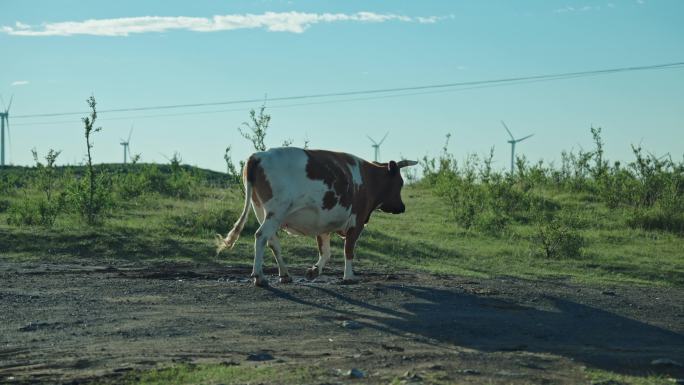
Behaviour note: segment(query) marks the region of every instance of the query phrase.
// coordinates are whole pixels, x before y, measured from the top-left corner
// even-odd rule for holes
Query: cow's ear
[[[390,161],[388,164],[388,169],[390,176],[394,176],[398,174],[399,170],[399,167],[395,161]]]

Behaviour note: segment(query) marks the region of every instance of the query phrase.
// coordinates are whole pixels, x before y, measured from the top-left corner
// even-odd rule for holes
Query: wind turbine
[[[131,128],[129,132],[129,136],[128,136],[127,140],[119,139],[121,140],[120,145],[122,145],[124,150],[124,159],[123,163],[127,165],[127,154],[128,156],[130,154],[129,149],[129,144],[133,129],[133,125],[131,125]]]
[[[511,138],[512,139],[507,142],[511,144],[511,175],[514,171],[515,159],[515,147],[516,143],[520,142],[534,135],[535,134],[531,134],[522,138],[516,139],[515,139],[513,135],[509,129],[503,121],[501,121],[502,124],[508,133]]]
[[[10,139],[9,112],[13,98],[12,94],[8,105],[4,111],[0,113],[0,166],[6,166],[5,159],[5,123],[7,126],[7,131],[8,143]]]
[[[380,145],[383,143],[387,136],[388,136],[389,132],[387,132],[379,142],[377,142],[369,136],[367,134],[368,139],[373,143],[372,146],[374,150],[374,161],[378,163]]]

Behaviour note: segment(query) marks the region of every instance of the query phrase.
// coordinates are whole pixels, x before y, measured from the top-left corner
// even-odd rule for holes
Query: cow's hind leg
[[[312,267],[307,270],[306,275],[307,279],[313,279],[322,274],[322,271],[324,267],[329,260],[331,255],[330,244],[330,233],[325,233],[317,236],[317,241],[319,253],[319,258],[317,263]]]
[[[291,283],[292,279],[289,273],[286,265],[282,257],[280,244],[278,236],[275,235],[268,240],[268,246],[271,250],[275,258],[278,265],[279,273],[279,281],[282,283]]]
[[[354,228],[350,228],[347,232],[344,245],[345,263],[344,273],[343,280],[344,283],[352,283],[359,282],[353,271],[352,264],[355,253],[355,245],[360,235],[361,231]]]
[[[255,249],[253,271],[251,276],[254,280],[254,284],[257,286],[267,286],[268,283],[263,274],[263,254],[268,240],[275,236],[276,232],[280,225],[280,222],[273,217],[272,217],[265,220],[261,225],[255,234]]]

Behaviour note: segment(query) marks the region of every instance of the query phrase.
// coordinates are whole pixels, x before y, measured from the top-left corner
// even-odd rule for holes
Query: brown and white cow
[[[279,270],[280,282],[287,283],[292,281],[282,257],[280,245],[276,232],[281,228],[290,234],[316,236],[319,252],[319,260],[307,273],[307,278],[312,279],[320,274],[330,257],[330,233],[337,233],[344,238],[345,269],[343,278],[346,282],[355,280],[352,265],[355,245],[372,212],[377,209],[394,214],[401,214],[406,210],[400,194],[403,184],[400,168],[418,163],[404,160],[399,162],[379,163],[369,162],[347,153],[284,147],[251,154],[243,170],[246,197],[243,212],[227,236],[219,241],[219,251],[225,248],[232,248],[245,224],[249,209],[252,205],[260,226],[256,233],[254,261],[252,276],[256,286],[268,285],[262,270],[264,249],[268,245],[275,257]]]

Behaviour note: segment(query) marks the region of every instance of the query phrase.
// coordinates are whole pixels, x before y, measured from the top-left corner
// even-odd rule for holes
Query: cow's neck
[[[387,184],[387,169],[383,166],[376,165],[372,163],[366,163],[367,174],[363,181],[366,186],[366,190],[368,193],[367,202],[368,206],[367,209],[369,210],[368,215],[382,203],[382,196]]]

